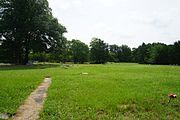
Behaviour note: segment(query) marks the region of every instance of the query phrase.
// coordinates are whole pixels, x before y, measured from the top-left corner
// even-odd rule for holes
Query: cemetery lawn
[[[75,119],[100,119],[104,120],[125,119],[180,119],[180,67],[176,66],[145,65],[121,63],[121,64],[90,65],[75,65],[63,68],[59,65],[36,65],[32,67],[25,66],[5,67],[0,67],[0,113],[5,113],[11,115],[15,114],[17,109],[27,97],[43,80],[45,76],[52,76],[52,83],[48,90],[48,96],[44,103],[44,107],[40,115],[41,120]],[[168,100],[167,93],[177,93],[177,98],[173,100],[168,104]],[[89,73],[84,75],[80,73]]]
[[[136,119],[180,119],[180,97],[171,101],[168,105],[168,100],[167,94],[172,92],[177,94],[177,96],[180,96],[180,71],[180,67],[174,66],[143,65],[135,64],[129,64],[123,63],[121,64],[91,65],[76,65],[67,69],[62,69],[56,68],[53,76],[52,77],[53,81],[48,91],[48,97],[45,102],[43,111],[41,112],[40,119],[43,120],[55,120],[59,119],[64,120],[70,119],[71,120],[77,120],[86,119],[90,120],[97,119],[103,120]],[[84,75],[80,73],[89,73]]]

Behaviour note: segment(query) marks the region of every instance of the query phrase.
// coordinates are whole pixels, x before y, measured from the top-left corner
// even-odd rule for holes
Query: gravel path
[[[46,97],[47,97],[47,93],[46,92],[51,82],[51,78],[45,78],[43,83],[40,84],[36,90],[31,93],[29,97],[25,100],[24,104],[19,107],[16,114],[12,119],[13,120],[37,120],[39,117],[39,113],[40,111],[43,107],[43,103]]]

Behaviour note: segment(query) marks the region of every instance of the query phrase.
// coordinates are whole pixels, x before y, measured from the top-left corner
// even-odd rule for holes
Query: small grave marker
[[[88,73],[84,72],[80,73],[83,75],[88,75]]]
[[[0,113],[0,119],[9,119],[9,116],[6,114]]]

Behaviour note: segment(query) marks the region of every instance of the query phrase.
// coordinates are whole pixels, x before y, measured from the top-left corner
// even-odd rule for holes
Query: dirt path
[[[29,97],[25,100],[24,104],[19,107],[16,114],[12,119],[13,120],[37,120],[39,116],[39,111],[43,108],[43,104],[44,100],[45,99],[47,95],[46,92],[51,82],[51,78],[45,78],[43,83],[40,84],[36,90],[31,93]]]

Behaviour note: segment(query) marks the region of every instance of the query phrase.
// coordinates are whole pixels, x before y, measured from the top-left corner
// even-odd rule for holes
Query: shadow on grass
[[[42,69],[51,68],[60,67],[60,64],[56,63],[58,64],[48,63],[49,64],[45,63],[47,64],[34,64],[30,66],[26,65],[0,65],[0,70],[22,70],[37,69]]]

